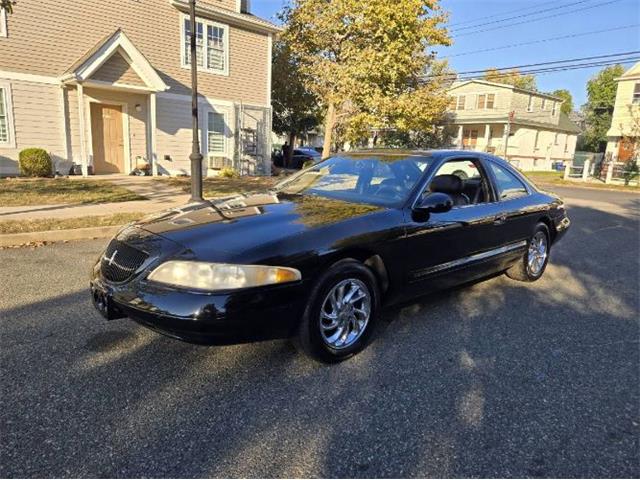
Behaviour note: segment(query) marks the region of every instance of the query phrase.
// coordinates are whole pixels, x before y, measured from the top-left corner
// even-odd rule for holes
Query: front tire
[[[333,363],[344,360],[354,355],[366,347],[374,330],[379,310],[380,294],[375,276],[368,267],[355,260],[342,260],[334,265],[319,278],[310,295],[298,332],[296,345],[307,355],[322,362]]]
[[[548,227],[543,223],[538,223],[535,228],[534,233],[527,243],[527,249],[520,260],[514,265],[506,271],[506,275],[512,279],[525,282],[533,282],[541,278],[547,266],[549,260],[550,244],[550,236]]]

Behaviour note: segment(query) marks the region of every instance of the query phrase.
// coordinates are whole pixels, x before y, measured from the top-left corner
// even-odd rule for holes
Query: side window
[[[487,202],[488,197],[487,182],[477,165],[477,160],[467,159],[458,159],[449,161],[440,166],[424,194],[435,192],[445,193],[451,196],[455,206],[473,205]]]
[[[504,168],[492,162],[488,162],[493,173],[496,179],[496,185],[498,197],[501,200],[508,200],[528,195],[528,192],[524,184],[513,174]]]

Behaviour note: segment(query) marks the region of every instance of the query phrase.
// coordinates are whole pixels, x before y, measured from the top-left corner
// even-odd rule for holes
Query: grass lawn
[[[58,204],[83,204],[130,201],[135,200],[145,200],[145,198],[125,188],[110,183],[106,181],[59,179],[0,179],[0,207],[37,205]]]
[[[56,219],[13,220],[4,221],[0,221],[0,234],[24,233],[53,230],[63,230],[89,227],[112,226],[119,226],[141,218],[143,215],[139,213],[121,213],[112,215],[96,216],[90,216],[78,218]]]
[[[283,177],[261,176],[249,177],[251,176],[245,176],[234,178],[207,178],[203,180],[203,196],[208,198],[232,195],[236,193],[261,191],[271,187],[283,179]],[[184,177],[177,178],[159,179],[158,181],[167,182],[170,186],[180,188],[186,192],[190,192],[190,178]]]
[[[626,191],[640,191],[640,188],[634,185],[625,186],[618,184],[605,184],[604,182],[596,181],[583,182],[574,180],[564,180],[564,172],[551,171],[551,172],[544,171],[542,172],[538,171],[528,172],[521,172],[535,183],[542,185],[553,185],[579,187]]]

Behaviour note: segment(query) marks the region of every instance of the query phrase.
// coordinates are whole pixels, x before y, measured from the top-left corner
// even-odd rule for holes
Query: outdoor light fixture
[[[141,112],[142,110],[142,106],[140,104],[136,104],[135,107],[136,112]]]

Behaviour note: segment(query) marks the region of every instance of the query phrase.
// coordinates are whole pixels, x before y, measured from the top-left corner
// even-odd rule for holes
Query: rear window
[[[499,200],[508,200],[528,195],[528,190],[522,181],[515,175],[505,168],[498,165],[493,162],[488,162],[493,173],[496,179],[496,186]]]

